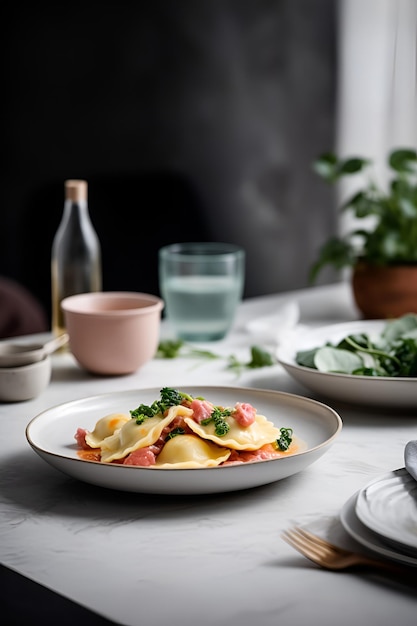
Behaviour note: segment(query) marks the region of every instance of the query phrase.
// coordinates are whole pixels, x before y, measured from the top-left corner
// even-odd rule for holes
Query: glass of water
[[[245,272],[245,250],[234,244],[210,242],[191,242],[168,245],[159,250],[159,281],[161,294],[165,304],[165,315],[177,337],[187,341],[213,341],[222,339],[227,335],[233,323],[238,305],[243,295]]]

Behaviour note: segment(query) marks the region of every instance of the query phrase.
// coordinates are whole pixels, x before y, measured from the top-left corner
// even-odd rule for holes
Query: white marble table
[[[45,409],[69,400],[116,390],[199,384],[243,386],[280,390],[315,397],[312,393],[293,382],[279,365],[245,372],[238,377],[217,361],[200,363],[188,359],[154,360],[132,376],[99,379],[82,372],[69,353],[53,355],[53,377],[47,390],[34,401],[0,405],[0,467],[1,504],[0,549],[2,564],[120,625],[173,626],[251,625],[264,626],[320,625],[415,626],[417,622],[417,591],[369,573],[333,573],[319,569],[283,541],[279,533],[295,523],[338,521],[339,510],[352,494],[374,477],[404,465],[404,444],[417,436],[417,411],[406,414],[330,403],[340,414],[345,425],[337,441],[318,461],[299,474],[267,486],[245,491],[209,496],[152,496],[113,491],[78,482],[50,467],[33,452],[25,438],[25,428],[30,419]],[[252,317],[272,312],[289,298],[295,298],[300,306],[302,324],[320,325],[357,319],[358,315],[352,303],[349,286],[344,283],[243,301],[235,327],[228,339],[211,346],[218,352],[248,357],[253,338],[243,331],[243,324]],[[40,609],[32,599],[33,624]]]

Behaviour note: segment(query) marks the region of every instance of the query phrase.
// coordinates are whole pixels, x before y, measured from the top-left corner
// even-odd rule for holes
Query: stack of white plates
[[[354,539],[367,548],[383,557],[417,567],[417,482],[408,472],[405,468],[400,468],[371,481],[348,500],[342,509],[340,516],[343,527]]]

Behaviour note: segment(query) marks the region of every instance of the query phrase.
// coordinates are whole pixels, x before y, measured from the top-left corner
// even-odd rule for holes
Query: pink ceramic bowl
[[[153,295],[135,292],[92,292],[66,297],[61,303],[69,340],[69,347],[78,363],[86,370],[95,374],[108,375],[120,375],[133,373],[154,357],[158,346],[162,310],[164,306],[163,300]]]

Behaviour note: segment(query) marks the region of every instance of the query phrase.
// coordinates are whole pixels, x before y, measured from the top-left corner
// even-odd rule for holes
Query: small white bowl
[[[29,400],[35,398],[48,386],[51,376],[51,359],[48,354],[42,360],[26,365],[14,367],[4,367],[0,368],[0,402],[17,402]]]

